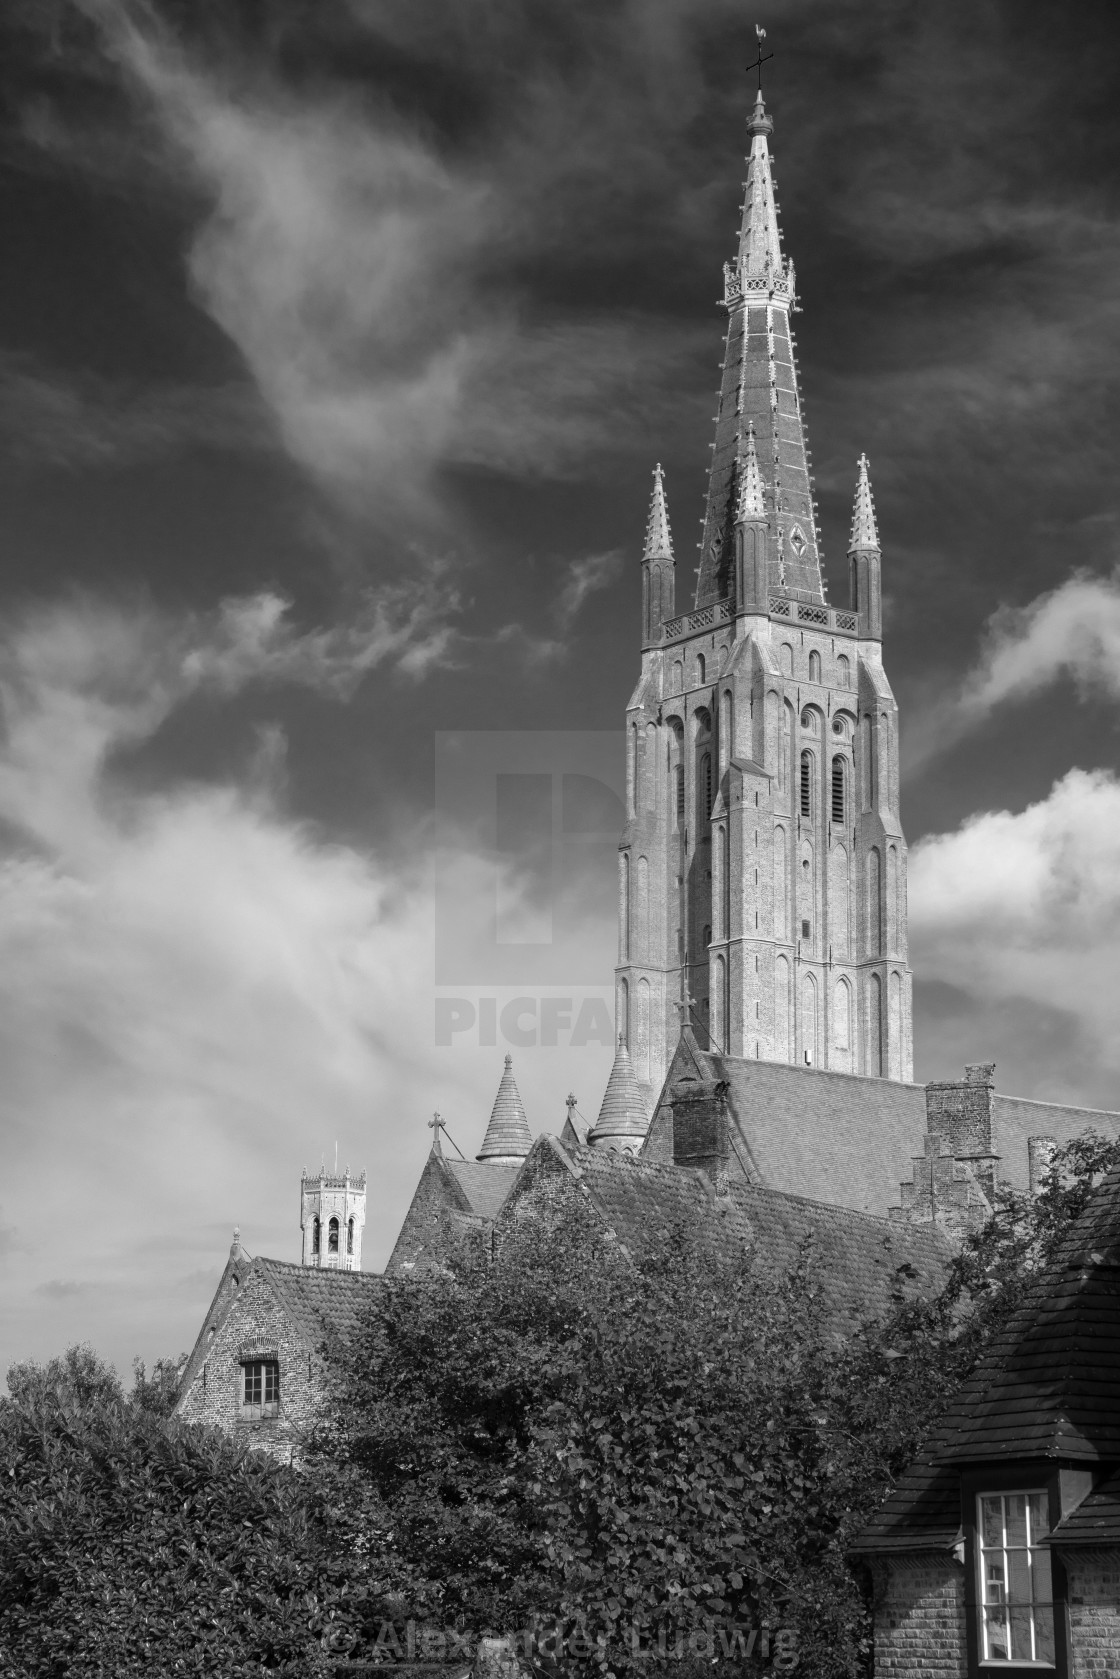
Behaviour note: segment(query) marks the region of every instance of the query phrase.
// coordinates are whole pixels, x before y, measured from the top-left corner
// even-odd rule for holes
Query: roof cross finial
[[[757,69],[758,75],[758,89],[761,94],[761,75],[762,65],[774,57],[772,52],[764,54],[762,50],[762,42],[766,36],[766,29],[756,24],[757,51],[758,57],[744,68],[747,73]]]

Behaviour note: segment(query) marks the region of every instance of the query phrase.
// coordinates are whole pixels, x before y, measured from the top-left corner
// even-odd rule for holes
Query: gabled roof
[[[492,1218],[496,1216],[505,1200],[520,1168],[518,1164],[500,1164],[493,1162],[454,1161],[444,1157],[443,1164],[463,1195],[468,1211],[479,1217]]]
[[[925,1545],[945,1542],[951,1503],[959,1509],[960,1469],[982,1464],[1041,1459],[1087,1463],[1120,1461],[1120,1169],[1104,1179],[1002,1332],[995,1338],[922,1451],[859,1539],[859,1551],[913,1549],[915,1537]]]
[[[290,1321],[301,1343],[312,1351],[325,1341],[346,1340],[357,1329],[361,1316],[382,1285],[383,1279],[378,1273],[315,1268],[260,1257],[253,1262],[252,1270],[264,1280]]]
[[[921,1295],[931,1293],[941,1284],[953,1250],[951,1240],[937,1227],[905,1225],[735,1181],[717,1196],[704,1172],[601,1149],[565,1150],[552,1136],[540,1138],[503,1213],[503,1221],[530,1212],[535,1186],[544,1177],[565,1176],[588,1193],[610,1229],[629,1253],[636,1255],[679,1222],[703,1223],[719,1244],[740,1243],[754,1250],[767,1272],[792,1270],[807,1242],[819,1265],[823,1297],[840,1330],[856,1319],[885,1308],[900,1284],[900,1267],[914,1268],[905,1285]]]
[[[682,1075],[726,1082],[734,1165],[751,1181],[772,1189],[882,1216],[899,1203],[901,1181],[909,1179],[927,1126],[924,1087],[773,1062],[742,1059],[700,1051],[691,1033],[683,1034],[666,1083],[665,1100],[671,1103],[674,1081]],[[655,1122],[645,1152],[664,1158],[672,1157],[671,1138],[655,1134],[670,1123],[667,1111]]]

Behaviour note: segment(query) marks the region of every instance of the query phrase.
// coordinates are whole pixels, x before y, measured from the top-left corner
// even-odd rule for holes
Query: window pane
[[[1048,1499],[1045,1493],[1028,1494],[1031,1545],[1049,1533],[1048,1508]]]
[[[1009,1644],[1002,1611],[989,1609],[985,1611],[984,1659],[993,1660],[1009,1660]]]
[[[278,1365],[274,1363],[269,1363],[264,1366],[264,1403],[269,1404],[277,1404],[279,1395],[279,1376]]]
[[[998,1497],[982,1497],[981,1502],[982,1538],[984,1548],[999,1547],[1002,1542],[1002,1499]]]
[[[1054,1614],[1051,1608],[1035,1610],[1035,1637],[1036,1643],[1035,1660],[1054,1663],[1055,1655]]]
[[[1017,1661],[1033,1659],[1032,1648],[1032,1615],[1029,1608],[1013,1608],[1008,1611],[1011,1635],[1011,1659]]]
[[[1006,1498],[1006,1521],[1007,1533],[1006,1542],[1008,1546],[1025,1546],[1027,1542],[1026,1515],[1026,1494],[1013,1494]]]
[[[262,1366],[258,1363],[244,1365],[244,1402],[248,1405],[259,1404],[261,1397],[261,1374]]]
[[[1032,1601],[1038,1604],[1050,1604],[1053,1600],[1051,1561],[1049,1550],[1043,1545],[1031,1552],[1032,1589]]]

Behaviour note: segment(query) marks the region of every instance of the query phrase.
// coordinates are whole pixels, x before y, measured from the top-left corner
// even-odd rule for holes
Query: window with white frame
[[[1039,1491],[980,1493],[977,1514],[977,1550],[979,1573],[980,1661],[991,1666],[1032,1664],[1042,1669],[1055,1666],[1055,1631],[1051,1557],[1045,1540],[1049,1532],[1047,1492]]]

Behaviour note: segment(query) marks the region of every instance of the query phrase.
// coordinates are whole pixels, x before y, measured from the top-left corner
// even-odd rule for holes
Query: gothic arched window
[[[675,768],[675,795],[676,817],[678,827],[683,826],[685,815],[685,798],[684,769],[683,765],[678,763]]]
[[[339,1239],[340,1229],[338,1217],[332,1217],[329,1222],[328,1229],[328,1253],[338,1254],[339,1249]]]
[[[806,751],[801,754],[800,771],[800,813],[803,818],[810,818],[812,814],[812,754]]]
[[[319,1217],[317,1216],[313,1219],[312,1232],[312,1253],[318,1255],[321,1250],[321,1225]]]
[[[352,1255],[354,1251],[354,1217],[349,1217],[347,1225],[347,1254]]]
[[[841,687],[850,687],[850,662],[847,656],[841,655],[837,658],[838,682]]]
[[[842,756],[835,756],[832,763],[831,800],[831,815],[834,824],[843,825],[845,821],[845,762]]]
[[[821,679],[821,660],[819,652],[812,651],[809,656],[809,681],[815,683],[820,683]]]

